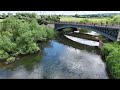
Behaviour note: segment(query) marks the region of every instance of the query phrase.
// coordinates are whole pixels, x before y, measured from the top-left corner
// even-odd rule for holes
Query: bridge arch
[[[75,27],[62,27],[56,30],[59,31],[63,31],[63,29],[69,28],[73,29],[70,31],[74,32],[72,31],[77,31],[77,28]]]
[[[74,24],[62,24],[64,23],[60,24],[62,23],[56,23],[55,26],[55,30],[58,30],[59,31],[65,28],[80,28],[93,31],[98,33],[114,41],[119,41],[117,40],[118,38],[119,29],[117,28],[101,27],[99,26],[86,25],[82,25],[76,24],[78,25]]]

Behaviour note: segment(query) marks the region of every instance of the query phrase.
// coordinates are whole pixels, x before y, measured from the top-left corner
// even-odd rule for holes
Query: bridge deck
[[[115,25],[107,24],[101,24],[103,25],[99,24],[92,24],[84,23],[72,22],[57,22],[54,24],[67,24],[71,25],[69,24],[74,25],[79,25],[92,26],[102,27],[111,28],[112,30],[112,28],[116,29],[120,29],[120,25],[117,25],[113,24]]]

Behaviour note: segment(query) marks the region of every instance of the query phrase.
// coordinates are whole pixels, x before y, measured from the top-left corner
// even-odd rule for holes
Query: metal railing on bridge
[[[81,25],[94,26],[103,27],[116,28],[120,28],[120,25],[114,24],[106,24],[102,23],[98,24],[94,23],[88,23],[76,22],[63,22],[59,21],[61,22],[55,22],[55,23],[68,24]]]

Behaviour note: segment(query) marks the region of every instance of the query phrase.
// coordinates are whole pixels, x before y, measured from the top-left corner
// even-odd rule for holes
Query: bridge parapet
[[[120,25],[116,24],[107,24],[99,23],[101,24],[92,23],[88,23],[76,22],[55,22],[55,24],[70,24],[74,25],[72,24],[79,25],[83,25],[96,26],[105,27],[116,28],[120,28]]]
[[[91,24],[87,24],[81,23],[83,24],[79,23],[73,23],[69,22],[71,23],[61,22],[56,22],[55,25],[55,29],[58,30],[69,27],[70,28],[81,28],[94,31],[101,34],[102,35],[114,41],[120,41],[120,30],[119,25],[115,27],[114,27],[110,25],[106,26],[108,25],[99,25]]]

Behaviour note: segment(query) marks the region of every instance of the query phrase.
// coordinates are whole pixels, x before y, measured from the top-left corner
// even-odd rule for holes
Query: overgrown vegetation
[[[32,19],[30,18],[37,20],[37,21],[41,26],[42,24],[46,25],[50,23],[59,22],[60,20],[60,19],[59,15],[39,15],[35,13],[17,13],[14,15],[11,13],[9,13],[7,14],[4,13],[0,15],[0,21],[4,20],[6,18],[10,17],[14,17],[18,19],[23,20],[29,21]]]
[[[92,31],[88,30],[80,28],[81,29],[77,29],[82,33],[88,33]]]
[[[52,38],[56,35],[55,30],[54,32],[52,28],[49,28],[44,25],[39,25],[36,19],[34,18],[20,18],[11,16],[11,17],[6,18],[6,19],[1,22],[0,23],[0,60],[5,60],[10,61],[12,60],[11,57],[16,57],[17,55],[24,54],[22,55],[27,54],[31,54],[36,52],[40,50],[40,48],[38,46],[37,41],[46,41],[48,39]]]
[[[43,24],[47,25],[48,23],[52,23],[59,22],[60,21],[60,17],[57,15],[50,15],[52,16],[48,15],[40,15],[40,19],[38,21],[39,24]]]
[[[113,78],[120,79],[120,44],[116,42],[114,43],[106,43],[102,49],[102,54],[105,58],[106,60],[106,64],[108,68],[108,70],[109,70],[111,75],[112,75]]]
[[[62,17],[64,16],[60,17],[60,21],[67,22],[77,22],[84,23],[93,24],[91,23],[98,24],[120,24],[120,15],[115,15],[113,16],[104,17],[98,18],[99,17],[94,18],[96,17],[91,18],[87,17],[86,18],[84,17],[85,18],[79,17],[71,17],[73,16],[69,17],[66,16]]]

